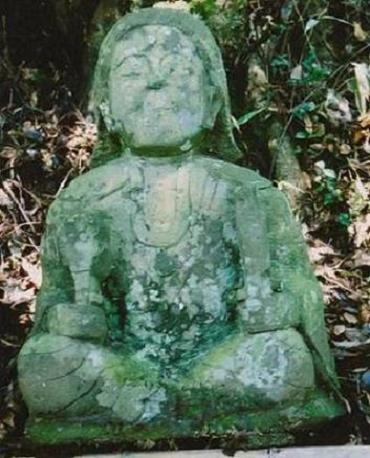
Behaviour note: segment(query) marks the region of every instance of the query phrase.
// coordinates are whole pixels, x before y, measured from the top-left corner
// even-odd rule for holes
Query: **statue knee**
[[[95,401],[94,395],[99,387],[99,377],[103,360],[101,348],[71,338],[47,333],[31,337],[24,346],[18,358],[18,368],[20,389],[30,411],[31,415],[54,413],[62,415],[66,412],[77,415],[88,412],[94,407]]]
[[[264,332],[253,334],[236,336],[222,343],[218,349],[211,352],[196,366],[192,379],[197,381],[199,386],[207,387],[211,386],[215,389],[221,389],[232,386],[239,392],[244,392],[244,398],[251,409],[269,406],[292,399],[303,400],[309,390],[313,389],[315,385],[315,378],[312,358],[308,349],[299,333],[293,329],[287,329],[271,332]]]

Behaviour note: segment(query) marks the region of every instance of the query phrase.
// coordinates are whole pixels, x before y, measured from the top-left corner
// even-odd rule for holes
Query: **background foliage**
[[[366,0],[190,0],[192,12],[200,14],[213,30],[222,50],[231,94],[237,140],[244,154],[241,164],[256,169],[273,180],[287,194],[300,221],[310,250],[310,256],[323,289],[327,308],[327,325],[344,392],[349,402],[351,417],[341,434],[344,441],[369,442],[370,386],[370,285],[370,213],[369,204],[370,182],[370,88],[369,83],[370,11]],[[0,288],[0,436],[4,444],[15,444],[22,431],[26,414],[16,386],[15,357],[32,323],[35,295],[40,285],[39,246],[46,209],[70,179],[87,169],[96,134],[92,121],[84,111],[91,73],[102,38],[113,22],[124,13],[135,8],[152,5],[155,1],[137,0],[2,0],[0,7],[0,159],[1,175],[0,198]]]

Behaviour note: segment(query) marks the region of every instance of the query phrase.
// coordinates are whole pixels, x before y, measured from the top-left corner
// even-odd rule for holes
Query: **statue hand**
[[[246,298],[246,294],[243,295],[243,291],[238,294],[239,302],[239,320],[243,323],[243,327],[250,332],[261,332],[272,331],[280,329],[293,328],[299,326],[301,320],[299,300],[290,290],[270,290],[266,289],[266,293],[262,294],[256,294]],[[259,292],[256,288],[253,292]]]
[[[108,329],[104,312],[102,309],[96,306],[86,305],[78,305],[70,303],[62,303],[54,306],[49,309],[47,319],[48,332],[56,334],[81,339],[96,340],[103,341],[107,335]]]

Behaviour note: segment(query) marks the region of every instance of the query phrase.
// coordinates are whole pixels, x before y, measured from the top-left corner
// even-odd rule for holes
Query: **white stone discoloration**
[[[146,422],[151,420],[161,413],[161,404],[166,401],[166,397],[164,389],[152,389],[145,386],[135,385],[125,385],[119,388],[117,397],[112,407],[114,414],[120,419],[132,423],[142,421]]]
[[[275,403],[285,401],[292,398],[303,399],[306,392],[314,387],[314,371],[311,358],[300,335],[293,330],[266,332],[247,336],[243,339],[239,338],[231,339],[217,350],[206,355],[194,369],[194,377],[203,384],[214,386],[237,386],[247,394],[255,393],[256,398],[261,402]]]

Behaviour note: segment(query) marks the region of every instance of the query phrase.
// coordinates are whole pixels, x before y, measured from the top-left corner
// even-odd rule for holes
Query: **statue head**
[[[232,160],[238,157],[239,153],[234,141],[225,74],[219,49],[210,31],[200,19],[184,11],[165,9],[147,8],[125,16],[116,23],[103,41],[95,71],[90,106],[95,116],[102,141],[97,149],[98,162],[106,161],[119,154],[127,147],[141,154],[160,155],[178,154],[194,148]]]

